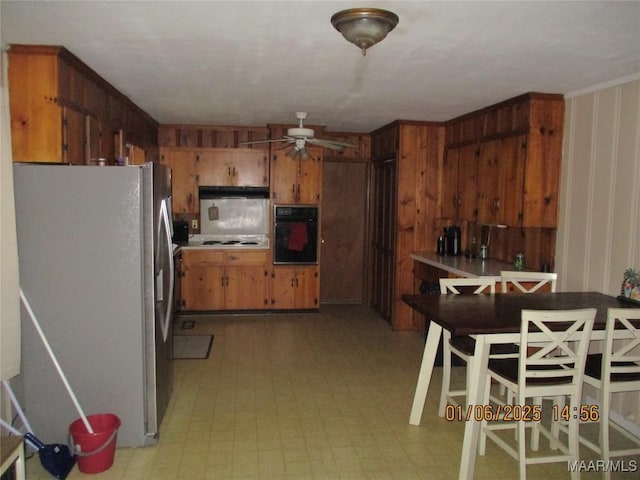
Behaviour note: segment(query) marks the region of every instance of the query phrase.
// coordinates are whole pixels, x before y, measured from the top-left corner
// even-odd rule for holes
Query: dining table
[[[433,370],[437,350],[444,328],[454,336],[470,336],[475,339],[475,351],[467,366],[469,378],[479,380],[470,382],[466,410],[460,417],[466,422],[465,426],[459,473],[459,480],[471,480],[474,475],[476,452],[479,438],[482,418],[472,413],[475,406],[482,407],[487,369],[490,347],[494,344],[512,343],[519,344],[522,310],[566,310],[586,308],[596,308],[596,313],[591,340],[603,341],[608,308],[638,308],[639,303],[597,292],[559,292],[554,293],[519,294],[513,293],[444,295],[428,294],[418,295],[408,294],[402,295],[402,300],[425,317],[425,321],[429,326],[409,420],[410,425],[420,425],[423,410]],[[535,333],[530,339],[536,340]]]

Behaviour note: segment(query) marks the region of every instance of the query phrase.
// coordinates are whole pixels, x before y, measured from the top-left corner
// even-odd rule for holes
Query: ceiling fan
[[[349,143],[326,139],[314,138],[315,133],[313,129],[303,127],[303,122],[307,116],[307,112],[296,112],[296,116],[299,121],[299,126],[294,128],[289,128],[286,134],[280,139],[249,142],[242,142],[238,145],[245,145],[263,143],[286,142],[285,147],[293,144],[293,148],[286,155],[294,160],[299,154],[302,160],[307,160],[309,155],[305,147],[307,143],[329,149],[339,151],[347,147],[355,147],[357,146]]]

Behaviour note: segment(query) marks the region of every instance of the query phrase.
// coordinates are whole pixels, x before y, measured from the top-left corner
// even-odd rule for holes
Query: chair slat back
[[[445,295],[449,293],[454,294],[461,294],[460,287],[476,287],[473,291],[474,294],[488,293],[495,294],[496,278],[487,276],[485,277],[461,278],[440,278],[439,281],[441,294]]]
[[[592,330],[596,312],[595,308],[570,310],[522,310],[520,359],[519,366],[519,379],[524,387],[528,380],[548,378],[563,379],[561,383],[581,384],[585,364],[588,345]],[[533,332],[543,334],[543,338],[530,338]],[[525,344],[535,348],[524,348]]]
[[[631,322],[635,320],[636,326],[640,321],[640,309],[626,308],[610,308],[608,311],[604,345],[603,352],[602,379],[611,378],[611,374],[640,374],[640,330]],[[614,345],[614,339],[624,337],[627,339],[621,341]]]
[[[534,293],[544,286],[548,284],[551,292],[556,292],[557,273],[545,272],[510,271],[509,271],[501,271],[501,278],[502,292],[507,294],[509,283],[515,286],[521,293]],[[523,285],[524,283],[528,284],[536,282],[533,286]]]

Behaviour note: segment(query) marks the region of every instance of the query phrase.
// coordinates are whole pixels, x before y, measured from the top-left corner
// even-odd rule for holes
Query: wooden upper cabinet
[[[443,164],[442,218],[455,218],[454,205],[458,205],[457,218],[487,224],[503,224],[511,227],[532,228],[557,228],[557,216],[564,113],[564,100],[562,95],[534,93],[528,93],[452,120],[447,126],[446,149],[451,158],[446,158]],[[476,192],[473,186],[472,152],[473,148],[480,151],[477,161],[477,219],[465,205]],[[464,197],[453,198],[453,187],[456,159],[458,167],[458,194],[464,191]],[[461,175],[467,176],[461,188]],[[462,167],[463,157],[469,162]]]
[[[524,181],[526,142],[526,135],[516,137],[508,137],[483,143],[480,148],[478,183],[478,222],[488,224],[502,224],[512,226],[520,226],[522,217],[522,204]]]
[[[196,169],[195,153],[193,149],[177,148],[165,148],[160,148],[160,162],[170,168],[172,172],[172,209],[174,214],[191,214],[195,215],[199,212],[198,195],[198,187]]]
[[[269,168],[266,154],[259,150],[244,148],[217,148],[213,149],[196,149],[196,155],[199,184],[205,186],[245,186],[268,187],[269,183]]]
[[[449,148],[446,152],[443,159],[443,177],[442,186],[441,217],[453,220],[459,220],[476,221],[477,213],[477,192],[479,153],[478,147],[475,143],[466,146]]]
[[[104,156],[110,164],[115,156],[114,133],[122,130],[126,141],[146,149],[157,148],[157,123],[88,66],[63,47],[32,45],[10,45],[8,52],[8,71],[13,157],[14,161],[22,161],[83,164]]]
[[[476,221],[478,213],[477,204],[478,175],[479,163],[479,149],[476,144],[472,144],[459,148],[458,169],[458,192],[457,196],[458,210],[458,220]]]
[[[49,55],[27,55],[18,53],[12,47],[8,53],[8,69],[13,157],[14,161],[63,162],[63,113],[56,101],[58,93],[56,58]]]
[[[271,195],[273,202],[281,204],[318,204],[321,198],[322,180],[322,149],[307,147],[309,156],[308,160],[302,160],[299,156],[293,159],[286,155],[288,150],[277,150],[273,153],[271,163]]]

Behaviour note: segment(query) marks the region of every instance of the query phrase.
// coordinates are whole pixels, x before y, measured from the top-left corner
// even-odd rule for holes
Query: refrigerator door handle
[[[163,225],[166,237],[169,269],[169,281],[168,298],[165,304],[165,317],[161,324],[163,339],[165,342],[167,341],[171,318],[173,298],[174,280],[174,267],[171,230],[171,222],[169,218],[168,198],[162,199],[160,211],[161,221],[158,226]]]

